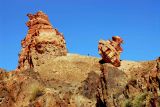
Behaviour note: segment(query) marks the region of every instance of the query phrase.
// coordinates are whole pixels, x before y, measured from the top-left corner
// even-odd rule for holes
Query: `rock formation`
[[[116,64],[116,68],[114,63],[99,63],[100,58],[93,57],[67,53],[64,38],[57,30],[52,28],[48,20],[48,18],[43,12],[39,12],[33,15],[28,13],[29,19],[26,25],[30,28],[26,37],[22,42],[22,50],[20,54],[19,64],[18,71],[16,70],[8,72],[5,70],[0,68],[0,107],[160,107],[160,58],[156,60],[143,62],[125,61],[121,61],[119,60],[121,64]],[[120,46],[117,44],[116,50],[121,50]],[[105,60],[106,62],[109,60]]]
[[[65,41],[64,37],[57,29],[53,28],[50,22],[49,21],[48,16],[41,11],[40,11],[35,14],[27,14],[28,18],[29,16],[29,21],[25,24],[27,25],[29,29],[26,37],[21,42],[22,49],[19,55],[19,62],[18,69],[23,69],[32,68],[37,65],[44,63],[44,60],[47,59],[53,58],[57,56],[63,56],[67,54],[66,44]]]
[[[112,102],[110,98],[110,97],[114,97],[109,95],[111,94],[108,94],[110,93],[114,94],[115,93],[111,91],[109,92],[108,85],[108,81],[110,81],[108,76],[110,72],[106,68],[104,64],[107,63],[111,63],[113,66],[118,67],[119,67],[121,62],[120,61],[120,54],[122,51],[123,50],[121,46],[120,46],[123,41],[119,36],[113,36],[112,38],[112,42],[111,40],[106,40],[108,41],[101,40],[99,41],[98,50],[100,55],[102,56],[102,60],[100,62],[99,60],[101,73],[99,80],[99,82],[100,82],[98,87],[96,88],[101,90],[97,90],[97,96],[96,94],[97,100],[97,101],[101,101],[99,102],[101,103],[97,102],[97,107],[106,107],[110,106],[108,107],[118,106],[117,102],[114,102],[114,98]],[[119,75],[118,71],[114,70],[115,75]],[[125,78],[122,74],[121,78]],[[117,81],[116,83],[118,84],[119,82]],[[112,90],[114,90],[113,88]]]
[[[120,46],[123,41],[119,36],[114,36],[113,35],[112,40],[106,40],[108,41],[102,40],[100,40],[98,45],[98,49],[99,53],[102,57],[102,60],[107,63],[110,63],[117,67],[121,66],[120,65],[120,54],[122,51],[123,50],[121,46]]]
[[[103,64],[103,68],[100,69],[99,60],[101,59],[92,57],[71,54],[71,55],[64,56],[55,58],[44,64],[39,66],[38,72],[36,72],[32,69],[23,70],[20,72],[6,72],[1,70],[3,75],[0,81],[0,107],[54,107],[107,107],[124,107],[151,107],[156,104],[160,102],[159,96],[160,82],[160,74],[158,70],[159,69],[155,69],[156,61],[142,62],[138,62],[122,61],[121,66],[117,68],[107,63]],[[156,93],[158,93],[158,99]],[[154,107],[159,107],[158,105]],[[150,76],[151,82],[149,79]],[[103,71],[103,73],[100,72]],[[156,79],[153,78],[156,77]]]

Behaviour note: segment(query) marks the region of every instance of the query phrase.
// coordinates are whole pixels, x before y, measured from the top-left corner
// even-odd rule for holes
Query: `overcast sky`
[[[53,26],[63,33],[65,37],[68,49],[70,53],[76,53],[84,55],[88,55],[99,57],[97,49],[98,41],[101,39],[111,39],[112,36],[117,35],[121,36],[125,40],[123,45],[124,51],[121,56],[121,60],[133,60],[137,61],[146,60],[152,60],[160,56],[160,0],[1,0],[0,3],[0,67],[8,70],[12,70],[16,68],[18,63],[18,54],[21,48],[20,43],[22,39],[26,36],[28,29],[25,24],[28,20],[27,13],[34,13],[41,10],[47,14]]]

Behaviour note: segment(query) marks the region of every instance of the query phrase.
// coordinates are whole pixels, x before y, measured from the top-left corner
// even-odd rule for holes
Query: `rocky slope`
[[[159,107],[160,99],[160,65],[157,64],[160,63],[160,60],[141,62],[125,61],[121,61],[121,67],[115,67],[110,64],[99,64],[100,59],[95,57],[67,53],[64,37],[54,28],[52,28],[47,16],[43,12],[39,12],[35,14],[29,14],[29,21],[27,24],[29,31],[33,28],[30,26],[35,26],[36,34],[28,33],[26,37],[22,42],[22,50],[19,57],[19,65],[17,69],[7,73],[4,69],[0,69],[0,107]],[[38,28],[39,24],[43,24],[43,32]],[[48,27],[45,29],[44,24]]]

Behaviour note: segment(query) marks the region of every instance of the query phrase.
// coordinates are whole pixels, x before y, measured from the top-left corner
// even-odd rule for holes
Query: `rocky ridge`
[[[160,103],[160,59],[155,60],[151,61],[141,62],[125,61],[121,61],[121,67],[115,67],[108,63],[99,64],[100,58],[93,57],[67,53],[64,37],[57,30],[53,28],[49,22],[47,15],[40,11],[35,14],[28,14],[29,20],[26,25],[30,28],[26,37],[22,42],[22,48],[21,52],[19,56],[19,64],[18,69],[10,72],[5,71],[4,69],[0,69],[0,107],[159,107]]]

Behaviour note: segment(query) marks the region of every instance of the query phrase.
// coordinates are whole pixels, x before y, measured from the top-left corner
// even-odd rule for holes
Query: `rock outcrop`
[[[32,68],[35,66],[37,66],[44,63],[45,59],[49,59],[58,56],[63,56],[67,54],[67,52],[65,40],[63,34],[61,33],[56,29],[52,27],[51,23],[49,21],[48,16],[41,11],[40,11],[35,14],[27,14],[28,18],[29,16],[29,21],[25,24],[27,25],[29,29],[26,37],[21,42],[22,49],[19,55],[19,62],[18,69],[23,69]]]
[[[26,37],[22,42],[22,50],[19,56],[19,64],[18,69],[10,72],[0,68],[0,107],[160,107],[160,58],[156,60],[143,62],[123,61],[119,61],[119,67],[115,67],[114,63],[104,63],[98,62],[102,59],[94,57],[67,53],[64,37],[55,29],[51,25],[48,20],[48,18],[43,12],[39,12],[33,15],[28,13],[29,20],[26,25],[30,28]],[[119,49],[121,50],[119,46],[117,45]],[[100,47],[100,51],[102,52],[101,48]]]
[[[101,54],[102,60],[101,62],[110,63],[114,65],[115,67],[119,67],[120,65],[120,54],[123,50],[121,46],[121,44],[123,41],[121,37],[117,36],[113,36],[112,39],[113,40],[106,40],[108,41],[102,40],[100,40],[98,45],[98,49],[100,56]]]
[[[66,56],[57,57],[39,66],[37,73],[32,69],[23,70],[20,72],[7,72],[3,71],[3,79],[0,80],[1,85],[0,98],[0,107],[26,107],[30,106],[37,107],[107,107],[129,107],[149,107],[154,105],[160,102],[159,96],[160,78],[158,69],[155,69],[156,61],[142,62],[138,62],[122,61],[121,66],[117,68],[109,64],[103,64],[103,70],[99,62],[99,58],[70,54]]]

